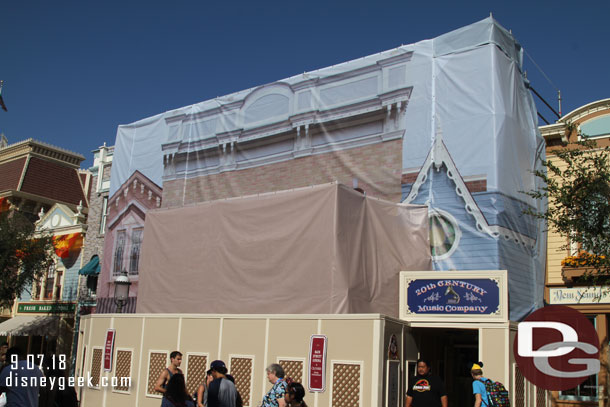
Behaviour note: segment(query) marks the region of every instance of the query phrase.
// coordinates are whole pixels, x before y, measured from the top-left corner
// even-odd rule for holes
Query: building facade
[[[9,344],[19,346],[24,351],[40,354],[58,352],[70,355],[78,288],[78,272],[83,262],[82,247],[86,230],[86,219],[91,178],[89,172],[78,169],[84,156],[48,144],[29,139],[14,144],[2,143],[0,150],[0,209],[8,211],[18,211],[36,224],[37,230],[53,234],[55,251],[53,264],[39,281],[21,294],[10,311],[10,318],[0,326],[0,334],[9,336]]]
[[[610,299],[604,287],[590,287],[588,282],[579,280],[587,269],[566,265],[564,261],[568,256],[577,256],[584,251],[552,229],[548,233],[547,268],[545,298],[547,303],[569,306],[585,314],[596,328],[601,347],[600,357],[601,369],[600,374],[592,376],[575,389],[559,392],[553,392],[553,399],[556,405],[568,406],[595,405],[608,398],[609,381],[608,362],[608,317],[610,313]],[[540,131],[547,143],[547,155],[549,160],[553,162],[553,150],[570,145],[584,135],[593,140],[601,147],[610,146],[610,99],[603,99],[580,107],[560,118],[556,123],[540,127]],[[555,165],[562,165],[556,161]]]
[[[254,383],[256,389],[247,393],[255,404],[269,387],[255,376],[278,357],[269,345],[275,318],[286,320],[300,339],[292,358],[304,359],[309,351],[303,345],[314,335],[327,335],[329,360],[349,367],[348,377],[356,391],[346,392],[341,380],[328,379],[327,394],[307,394],[313,406],[340,405],[402,406],[415,354],[431,357],[433,369],[448,382],[453,406],[472,406],[469,363],[485,358],[492,366],[487,372],[510,387],[516,407],[524,407],[534,400],[545,402],[547,394],[526,383],[511,357],[515,323],[543,304],[546,241],[540,224],[522,212],[539,204],[520,192],[536,188],[533,172],[544,154],[544,142],[538,137],[536,111],[521,70],[522,49],[511,33],[490,18],[444,35],[156,115],[118,128],[113,161],[103,270],[98,287],[98,313],[102,294],[111,302],[111,281],[117,273],[130,271],[141,244],[144,261],[137,264],[138,297],[134,316],[93,315],[87,318],[76,365],[83,371],[94,370],[100,379],[125,375],[127,365],[140,373],[130,388],[84,388],[85,400],[97,399],[106,405],[155,405],[160,401],[148,386],[171,349],[183,349],[197,357],[251,360],[234,374],[239,383]],[[399,247],[395,250],[408,257],[410,249],[397,238],[388,244],[377,234],[368,245],[326,245],[325,251],[340,250],[359,272],[327,286],[344,288],[340,295],[326,295],[325,301],[354,297],[366,302],[374,298],[403,296],[397,285],[380,289],[404,272],[422,272],[432,280],[468,270],[468,277],[497,285],[497,273],[505,277],[501,320],[491,321],[479,311],[488,307],[459,307],[474,315],[439,315],[445,309],[456,309],[457,299],[441,292],[427,298],[432,312],[416,320],[409,313],[400,332],[414,326],[411,339],[393,338],[404,343],[399,357],[386,365],[386,344],[392,344],[392,335],[380,336],[379,324],[368,327],[377,331],[372,358],[366,349],[360,355],[343,353],[345,342],[335,332],[350,332],[349,321],[356,311],[345,306],[331,310],[337,328],[318,321],[315,328],[302,320],[330,318],[293,314],[280,315],[293,294],[314,299],[333,291],[323,287],[302,292],[298,280],[307,278],[321,256],[298,239],[317,244],[316,239],[299,230],[283,235],[282,223],[292,223],[295,211],[279,206],[258,208],[264,197],[320,189],[320,184],[337,183],[389,204],[386,216],[412,203],[427,206],[421,228],[430,265],[416,271],[404,262],[390,263],[377,247]],[[254,298],[234,288],[247,279],[237,279],[221,286],[220,269],[210,259],[239,262],[230,275],[248,274],[259,289],[255,307],[229,308],[233,295],[244,301]],[[190,340],[206,333],[203,315],[193,316],[192,324],[181,317],[186,299],[198,301],[191,308],[215,320],[213,330],[226,345]],[[263,225],[251,206],[232,216],[217,213],[198,216],[206,208],[225,205],[239,207],[246,201],[275,218]],[[331,219],[321,228],[344,244],[363,233],[343,233]],[[186,275],[214,291],[203,297],[195,284],[167,283],[169,278]],[[173,255],[197,260],[184,266],[154,260],[170,251]],[[222,245],[200,243],[195,225],[207,233],[217,233]],[[280,295],[264,295],[266,287],[278,282],[295,284]],[[358,268],[370,261],[390,276],[377,285],[371,268]],[[145,290],[162,307],[146,308],[142,302]],[[361,212],[345,207],[339,199],[332,203],[349,217]],[[249,264],[276,261],[259,275]],[[102,347],[103,339],[116,334],[116,348]],[[224,229],[210,227],[217,222],[236,231],[228,240]],[[117,364],[102,372],[102,361],[115,357]],[[183,231],[188,229],[188,245],[173,238]],[[405,230],[405,224],[397,221],[384,227]],[[462,293],[461,302],[484,300]],[[260,309],[274,313],[241,318]],[[351,402],[342,404],[331,400],[349,395]],[[306,271],[291,276],[295,262]],[[289,250],[277,250],[279,243],[291,245]],[[172,233],[159,233],[159,223]],[[320,369],[332,376],[329,365]],[[172,222],[159,219],[174,214]],[[254,350],[246,341],[260,344]],[[336,263],[323,264],[331,271]],[[317,208],[311,203],[303,212]],[[381,312],[369,307],[364,312]],[[301,307],[302,314],[313,308]]]

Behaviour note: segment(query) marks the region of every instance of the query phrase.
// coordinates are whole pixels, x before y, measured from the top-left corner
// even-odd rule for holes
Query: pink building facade
[[[131,313],[135,312],[138,289],[140,253],[144,233],[144,227],[147,210],[161,207],[162,189],[139,171],[135,171],[127,181],[109,198],[108,207],[106,238],[104,244],[102,267],[98,283],[96,313],[109,313],[116,312],[116,305],[114,301],[114,282],[121,272],[126,271],[131,282],[129,300],[124,308],[124,312]]]

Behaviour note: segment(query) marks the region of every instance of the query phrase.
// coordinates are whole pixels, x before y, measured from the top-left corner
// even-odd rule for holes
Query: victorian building
[[[589,282],[583,281],[582,276],[587,272],[586,268],[578,266],[578,259],[586,254],[586,250],[550,229],[548,234],[547,267],[545,297],[547,303],[569,306],[585,314],[597,330],[601,347],[600,360],[602,368],[599,374],[591,376],[579,386],[570,390],[552,393],[554,404],[563,406],[604,405],[600,399],[607,398],[607,390],[609,385],[608,364],[608,317],[610,313],[610,297],[607,287],[591,287]],[[560,118],[556,123],[540,127],[540,131],[547,144],[547,158],[556,165],[563,165],[559,160],[554,160],[554,150],[567,146],[585,136],[595,141],[600,148],[610,145],[610,99],[603,99],[580,107]]]
[[[4,310],[4,316],[11,317],[0,325],[0,335],[8,337],[10,344],[18,346],[29,353],[70,353],[78,287],[78,272],[83,264],[82,247],[87,228],[86,221],[88,210],[91,179],[89,172],[80,170],[80,163],[85,159],[82,155],[31,139],[11,144],[4,137],[0,146],[0,211],[19,211],[35,224],[38,231],[52,234],[55,249],[54,261],[42,278],[22,293],[10,310]]]

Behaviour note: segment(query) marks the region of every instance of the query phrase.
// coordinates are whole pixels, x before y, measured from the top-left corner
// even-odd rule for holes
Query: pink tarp
[[[398,273],[402,270],[431,270],[427,208],[425,206],[397,204],[367,197],[340,184],[328,184],[308,188],[250,197],[210,202],[174,209],[153,210],[147,213],[141,254],[137,313],[299,313],[381,313],[392,316],[398,316]]]

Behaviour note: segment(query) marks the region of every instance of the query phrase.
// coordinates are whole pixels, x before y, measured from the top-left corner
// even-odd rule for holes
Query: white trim
[[[183,319],[181,316],[178,320],[177,339],[177,345],[176,349],[180,349],[182,328],[182,323]]]
[[[131,395],[131,388],[132,390],[131,384],[133,384],[132,376],[133,362],[135,352],[135,348],[116,348],[114,358],[114,377],[118,378],[116,370],[117,365],[116,363],[119,350],[120,351],[127,351],[131,354],[129,371],[130,385],[129,390],[125,391],[121,390],[116,390],[116,387],[112,386],[112,392],[115,393]],[[120,385],[120,380],[119,383]]]
[[[464,200],[466,212],[474,218],[476,227],[479,232],[484,233],[495,239],[502,237],[506,240],[512,240],[516,243],[520,244],[529,248],[533,248],[536,244],[536,240],[520,233],[497,225],[491,226],[487,221],[468,189],[455,164],[452,159],[448,150],[442,140],[442,135],[439,130],[434,139],[432,148],[426,158],[408,195],[402,202],[409,204],[413,202],[418,195],[421,187],[427,180],[429,171],[433,165],[437,172],[441,169],[442,165],[445,164],[447,171],[447,177],[455,183],[455,193]]]
[[[250,391],[249,396],[250,404],[243,406],[248,407],[253,405],[253,390],[254,386],[255,368],[255,355],[232,354],[228,354],[228,363],[229,373],[232,374],[231,369],[231,363],[233,358],[246,359],[250,359],[252,363],[252,370],[250,380]],[[265,384],[265,380],[263,380],[263,384]],[[264,390],[262,394],[265,394]]]
[[[373,323],[373,336],[372,359],[372,366],[378,367],[371,369],[371,383],[383,383],[383,377],[379,377],[380,373],[383,374],[383,367],[385,356],[384,357],[385,343],[385,332],[386,326],[385,321],[375,320]],[[375,386],[374,384],[371,388],[371,406],[377,405],[380,407],[382,402],[379,396],[379,392],[381,385]]]
[[[575,109],[558,119],[558,122],[567,123],[574,122],[593,113],[600,111],[606,110],[610,108],[610,98],[606,99],[602,99],[585,105]]]
[[[138,351],[139,355],[138,366],[138,379],[141,377],[142,363],[143,350],[143,346],[144,338],[146,330],[146,316],[142,320],[142,325],[140,341],[140,345]],[[141,380],[137,380],[136,383],[136,401],[135,406],[139,405],[140,386]],[[147,389],[148,382],[146,382],[146,391]]]
[[[360,368],[360,379],[358,403],[359,407],[363,407],[362,406],[363,381],[364,361],[358,361],[336,360],[331,360],[330,367],[330,387],[329,385],[330,392],[329,396],[331,405],[334,405],[333,401],[334,379],[334,365],[337,364],[358,365]]]
[[[150,357],[152,353],[163,353],[166,355],[165,368],[168,366],[169,362],[169,357],[170,351],[164,350],[153,350],[149,349],[148,353],[147,364],[147,376],[145,384],[146,382],[145,394],[147,398],[151,398],[162,399],[163,395],[152,394],[148,393],[148,385],[150,378]]]
[[[270,322],[269,318],[265,318],[265,342],[263,358],[263,368],[266,369],[268,365],[269,351],[269,346],[270,326]],[[266,395],[266,380],[262,380],[262,395]]]
[[[221,359],[221,355],[223,339],[224,321],[224,317],[220,317],[219,326],[218,342],[217,359]]]

